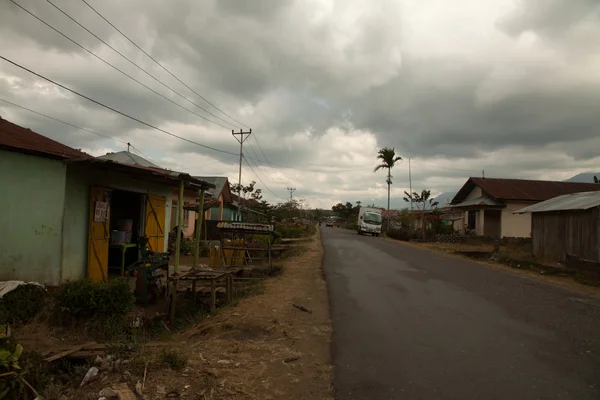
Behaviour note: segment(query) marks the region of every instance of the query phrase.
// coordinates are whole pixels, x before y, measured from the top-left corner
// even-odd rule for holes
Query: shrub
[[[46,299],[46,290],[41,286],[29,284],[27,285],[21,285],[0,299],[0,321],[14,325],[25,324],[31,321],[45,305]]]
[[[103,282],[95,282],[85,279],[67,282],[61,286],[55,294],[57,311],[62,315],[77,319],[96,317],[109,317],[122,315],[132,309],[135,299],[133,294],[126,279],[118,278],[112,280],[107,283]]]
[[[412,230],[405,228],[401,228],[399,229],[391,229],[385,234],[389,237],[396,240],[407,241],[409,241],[413,239],[418,239],[420,235],[416,232]]]
[[[279,226],[276,228],[276,232],[283,238],[299,238],[306,232],[306,228],[304,227],[295,227]]]

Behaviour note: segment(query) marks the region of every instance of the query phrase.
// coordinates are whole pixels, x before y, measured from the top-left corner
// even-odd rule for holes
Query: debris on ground
[[[305,308],[304,306],[300,305],[293,304],[293,306],[301,311],[306,312],[310,314],[312,314],[312,310]]]
[[[118,400],[137,400],[136,396],[135,395],[129,388],[128,384],[126,383],[121,383],[113,386],[113,388],[117,394],[118,398]]]
[[[99,369],[96,367],[91,367],[86,374],[83,379],[80,385],[80,387],[82,387],[95,379],[99,372]]]

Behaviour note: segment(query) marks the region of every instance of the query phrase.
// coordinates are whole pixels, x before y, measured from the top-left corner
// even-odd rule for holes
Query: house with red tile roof
[[[514,214],[514,212],[528,206],[563,195],[581,192],[600,191],[600,184],[572,182],[513,179],[505,179],[470,177],[451,201],[452,208],[462,212],[464,217],[461,222],[456,224],[456,229],[461,227],[467,231],[475,231],[477,235],[496,237],[531,237],[531,214]]]

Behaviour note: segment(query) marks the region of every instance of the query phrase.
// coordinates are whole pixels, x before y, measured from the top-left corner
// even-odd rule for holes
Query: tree
[[[314,216],[315,220],[320,222],[322,220],[323,216],[323,210],[319,209],[321,208],[316,208],[314,212]]]
[[[600,183],[600,182],[597,176],[594,176],[593,179],[594,179],[594,183]]]
[[[401,156],[396,156],[395,152],[395,148],[384,147],[384,148],[379,150],[378,153],[377,159],[382,161],[381,163],[375,167],[374,172],[376,172],[381,169],[387,169],[388,171],[386,182],[388,186],[388,196],[387,209],[390,210],[390,187],[392,183],[391,179],[392,177],[391,173],[391,169],[395,166],[396,162],[402,160]]]
[[[349,202],[344,203],[346,204],[339,203],[332,207],[332,211],[342,220],[348,223],[353,214],[358,214],[358,206],[354,206]]]
[[[420,192],[422,193],[414,192],[411,194],[405,191],[404,201],[408,202],[412,201],[416,208],[421,211],[422,221],[422,231],[423,239],[425,236],[425,229],[426,225],[425,218],[425,213],[426,209],[433,210],[438,207],[436,206],[440,203],[431,198],[431,191],[425,189]]]

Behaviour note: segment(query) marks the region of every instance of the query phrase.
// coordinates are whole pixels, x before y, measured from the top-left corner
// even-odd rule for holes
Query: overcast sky
[[[294,194],[314,207],[329,208],[339,201],[386,203],[385,171],[373,173],[378,147],[393,147],[406,160],[411,157],[413,190],[430,189],[435,193],[457,190],[469,176],[504,177],[563,180],[583,171],[600,171],[600,3],[596,0],[394,0],[127,0],[86,0],[90,5],[199,94],[245,126],[225,116],[164,71],[79,0],[52,0],[53,3],[152,75],[188,99],[189,103],[137,68],[81,28],[45,0],[14,0],[19,4],[116,67],[176,103],[226,127],[215,125],[177,106],[131,80],[55,32],[7,0],[0,3],[0,54],[37,72],[108,105],[192,141],[233,153],[240,150],[230,130],[251,127],[253,132],[244,151],[254,171],[244,164],[243,183],[256,180],[269,201],[278,202],[288,197],[287,187],[298,188]],[[0,60],[0,98],[115,138],[107,139],[41,117],[0,101],[0,116],[64,143],[95,155],[124,150],[127,140],[161,166],[204,176],[227,176],[237,183],[238,157],[217,152],[168,136],[104,109]],[[401,162],[393,171],[392,206],[402,207],[401,195],[408,187],[408,162]],[[197,104],[230,124],[211,116],[191,103]]]

